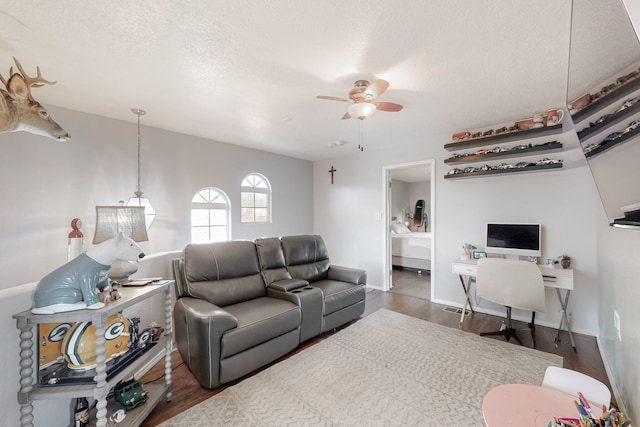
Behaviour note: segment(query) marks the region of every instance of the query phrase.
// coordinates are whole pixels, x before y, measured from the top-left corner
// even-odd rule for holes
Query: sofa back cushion
[[[326,279],[328,275],[328,270],[330,266],[330,262],[326,246],[321,236],[317,235],[299,235],[295,236],[286,236],[281,238],[282,247],[284,254],[286,264],[289,272],[293,278],[306,280],[309,282]]]
[[[221,307],[256,298],[266,296],[266,289],[260,271],[256,249],[254,243],[249,241],[227,241],[207,244],[191,244],[186,246],[183,253],[184,263],[184,276],[186,283],[186,289],[189,296],[206,300]]]
[[[255,242],[259,261],[264,281],[267,286],[274,282],[282,280],[291,279],[291,276],[286,267],[284,255],[280,239],[276,237],[268,238],[256,239]]]

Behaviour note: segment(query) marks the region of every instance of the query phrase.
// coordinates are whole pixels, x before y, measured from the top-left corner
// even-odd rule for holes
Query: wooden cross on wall
[[[334,182],[334,174],[337,170],[335,169],[333,165],[332,165],[330,170],[328,171],[331,175],[331,183],[333,186]]]

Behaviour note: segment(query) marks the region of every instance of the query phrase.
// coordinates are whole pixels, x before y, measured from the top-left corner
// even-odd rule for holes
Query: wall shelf
[[[517,150],[510,150],[501,152],[480,154],[474,154],[466,156],[454,157],[444,160],[445,165],[446,164],[469,163],[495,159],[497,158],[504,159],[524,156],[543,151],[557,151],[562,149],[563,145],[562,143],[556,141],[543,145],[535,145],[528,148]]]
[[[470,172],[466,173],[450,174],[444,176],[445,179],[464,178],[502,174],[509,173],[514,173],[531,172],[543,170],[554,169],[562,168],[562,163],[553,163],[555,164],[530,166],[519,168],[514,167],[514,168],[494,170],[482,171]]]
[[[452,142],[444,145],[445,150],[453,151],[463,149],[509,142],[521,140],[525,138],[534,138],[562,133],[562,122],[556,125],[513,132],[509,132],[459,141]]]
[[[640,77],[638,77],[614,89],[606,95],[594,101],[590,104],[575,113],[571,116],[575,124],[596,112],[618,101],[624,97],[632,93],[640,88]]]
[[[619,123],[626,119],[628,119],[640,111],[640,101],[632,106],[612,115],[612,116],[602,122],[589,127],[577,132],[578,137],[581,142],[584,141],[593,135],[609,128],[615,124]]]
[[[629,141],[633,139],[640,134],[640,127],[639,127],[631,131],[612,141],[608,142],[593,150],[585,154],[585,158],[590,158],[598,155],[613,148]]]

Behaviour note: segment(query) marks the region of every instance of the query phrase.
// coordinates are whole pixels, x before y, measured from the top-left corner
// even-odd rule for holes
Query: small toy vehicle
[[[148,398],[148,393],[143,388],[141,383],[135,379],[130,380],[119,384],[114,387],[114,393],[115,399],[125,407],[127,411],[131,410],[146,402]]]
[[[503,169],[507,169],[514,168],[514,167],[512,164],[502,163],[498,165],[493,168],[499,170]]]
[[[600,144],[590,144],[586,146],[583,150],[585,154],[590,152],[600,147]]]
[[[530,144],[526,145],[518,145],[511,148],[512,151],[519,150],[523,150],[529,148],[530,148],[533,146]]]
[[[554,161],[548,158],[544,158],[536,162],[536,165],[540,166],[541,165],[546,165],[553,164],[554,162]]]
[[[497,153],[507,151],[509,150],[503,147],[496,147],[488,151],[492,153]]]
[[[636,120],[635,120],[628,124],[628,126],[624,129],[623,134],[625,134],[639,127],[640,125],[640,121]]]
[[[616,113],[620,112],[632,106],[640,100],[640,98],[634,98],[626,100],[615,112]]]
[[[592,126],[595,125],[602,123],[609,119],[612,115],[613,114],[605,114],[598,119],[592,124],[591,124]]]
[[[522,161],[524,162],[520,162],[515,165],[516,168],[522,168],[535,165],[535,163],[528,162]]]
[[[622,136],[622,133],[620,132],[614,132],[610,134],[601,142],[604,143],[605,143],[613,141]]]

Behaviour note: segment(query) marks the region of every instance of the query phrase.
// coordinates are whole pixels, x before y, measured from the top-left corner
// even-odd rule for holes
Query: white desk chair
[[[495,332],[482,332],[480,336],[493,335],[503,335],[508,342],[512,336],[522,345],[521,341],[516,334],[516,330],[512,327],[511,316],[511,308],[518,308],[532,311],[532,319],[529,325],[535,346],[535,311],[544,312],[545,304],[544,282],[540,270],[534,262],[496,258],[485,258],[478,261],[476,283],[477,295],[484,299],[506,306],[507,314],[506,326]]]
[[[599,408],[604,405],[609,408],[611,400],[611,395],[610,391],[606,385],[598,380],[589,376],[573,370],[553,366],[549,366],[546,370],[543,380],[542,386],[555,389],[577,397],[580,391],[590,404]]]

